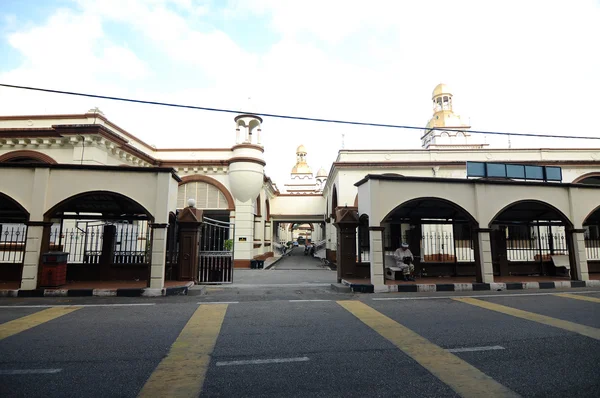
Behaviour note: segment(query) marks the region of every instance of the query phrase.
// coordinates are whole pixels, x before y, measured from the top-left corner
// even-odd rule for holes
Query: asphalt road
[[[229,290],[201,296],[154,298],[76,298],[0,299],[0,397],[120,397],[153,396],[260,397],[350,397],[359,396],[450,397],[460,396],[597,397],[600,390],[600,289],[580,290],[552,291],[410,294],[337,294],[309,290],[273,289],[271,295],[257,294],[249,298]]]

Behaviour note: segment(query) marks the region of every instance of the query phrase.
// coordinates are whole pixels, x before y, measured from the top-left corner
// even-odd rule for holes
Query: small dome
[[[304,146],[305,145],[300,145],[297,149],[296,153],[298,154],[301,153],[307,154],[306,149]]]
[[[432,98],[434,98],[440,95],[446,94],[451,96],[452,95],[449,88],[446,84],[440,83],[434,89],[432,94]]]
[[[317,173],[317,177],[327,177],[328,175],[325,169],[324,168],[320,168]]]
[[[292,174],[312,174],[312,171],[310,167],[305,163],[299,163],[294,166],[292,170]]]

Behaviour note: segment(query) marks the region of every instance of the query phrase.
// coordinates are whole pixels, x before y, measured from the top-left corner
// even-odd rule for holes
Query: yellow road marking
[[[454,300],[466,303],[483,308],[520,318],[559,328],[583,335],[589,337],[600,340],[600,329],[546,316],[493,303],[473,298],[454,298]]]
[[[463,397],[519,397],[516,393],[499,383],[476,368],[397,322],[359,301],[337,301],[340,305],[412,358]]]
[[[557,293],[556,296],[564,297],[569,298],[593,302],[600,303],[600,298],[572,294],[564,293]]]
[[[55,307],[40,311],[0,325],[0,340],[19,333],[59,317],[80,309],[82,307]]]
[[[210,361],[210,357],[219,335],[228,305],[223,303],[213,305],[200,305],[189,320],[172,346],[167,356],[161,361],[140,392],[138,397],[198,397],[200,393]]]

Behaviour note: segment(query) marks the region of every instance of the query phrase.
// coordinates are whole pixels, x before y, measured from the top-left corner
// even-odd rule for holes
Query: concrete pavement
[[[217,299],[229,302],[216,304],[213,296],[186,296],[156,299],[132,298],[42,298],[0,299],[0,395],[10,397],[88,397],[105,396],[134,397],[157,380],[172,386],[179,384],[182,392],[201,391],[202,396],[237,397],[316,397],[389,396],[424,397],[478,396],[483,387],[489,396],[595,397],[600,387],[597,368],[600,361],[600,289],[591,289],[574,294],[558,292],[471,292],[436,294],[312,295],[287,299],[287,293],[274,293],[259,300],[244,300],[236,293],[227,291]],[[176,349],[183,344],[194,349],[195,354],[185,360]],[[47,313],[56,306],[68,306],[68,314]]]

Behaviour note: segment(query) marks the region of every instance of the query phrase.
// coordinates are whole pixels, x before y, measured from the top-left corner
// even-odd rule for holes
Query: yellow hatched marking
[[[0,340],[32,328],[44,323],[80,309],[82,307],[55,307],[40,311],[0,325]]]
[[[228,305],[223,303],[213,305],[200,305],[189,320],[172,346],[168,354],[160,363],[145,384],[138,396],[143,397],[198,397],[201,391],[212,353],[219,335]]]
[[[564,297],[569,298],[586,301],[598,303],[600,303],[600,298],[593,297],[587,296],[579,295],[564,293],[557,293],[556,296]]]
[[[567,321],[510,307],[473,298],[452,298],[457,301],[458,301],[505,314],[524,319],[559,328],[576,333],[599,340],[600,340],[600,329],[595,328]]]
[[[518,397],[519,395],[496,381],[468,363],[395,321],[363,303],[358,301],[338,301],[337,303],[347,310],[372,329],[388,340],[463,397]]]

